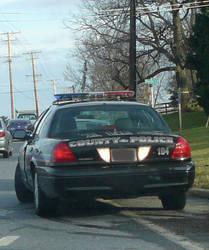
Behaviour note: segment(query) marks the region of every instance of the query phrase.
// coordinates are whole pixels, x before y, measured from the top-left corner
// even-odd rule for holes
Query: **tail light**
[[[55,146],[52,153],[52,162],[73,162],[77,161],[76,157],[75,157],[70,148],[66,143],[62,142],[61,142]]]
[[[191,153],[190,149],[189,144],[186,139],[182,137],[178,137],[177,143],[176,144],[171,155],[171,158],[182,158],[180,159],[184,158],[191,157]]]
[[[0,131],[0,137],[5,137],[5,132],[4,131]]]

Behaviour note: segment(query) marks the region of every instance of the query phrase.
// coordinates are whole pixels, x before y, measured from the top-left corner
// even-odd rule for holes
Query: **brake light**
[[[70,148],[66,143],[62,142],[61,142],[55,146],[52,154],[52,162],[73,162],[77,161],[76,157],[75,157]]]
[[[185,138],[181,137],[179,137],[175,146],[171,155],[171,158],[182,158],[180,159],[187,157],[191,157],[191,153],[190,149],[189,144]]]
[[[0,131],[0,137],[5,137],[5,132],[4,131]]]

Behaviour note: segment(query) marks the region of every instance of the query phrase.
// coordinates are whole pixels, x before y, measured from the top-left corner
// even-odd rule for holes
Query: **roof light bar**
[[[112,99],[121,100],[131,98],[135,97],[134,96],[134,91],[109,91],[105,92],[91,92],[77,93],[73,93],[57,94],[53,96],[56,98],[56,101],[74,101],[91,100]]]

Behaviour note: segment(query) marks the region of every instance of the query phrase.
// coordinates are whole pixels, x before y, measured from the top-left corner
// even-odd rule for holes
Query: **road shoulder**
[[[188,193],[194,196],[196,196],[202,198],[208,198],[209,200],[209,189],[194,188],[190,189]]]

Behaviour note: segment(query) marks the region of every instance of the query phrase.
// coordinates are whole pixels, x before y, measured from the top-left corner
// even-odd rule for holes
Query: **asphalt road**
[[[8,159],[3,159],[0,154],[0,249],[21,250],[60,250],[65,249],[80,250],[126,250],[145,249],[149,250],[166,249],[170,250],[181,249],[209,249],[209,200],[188,196],[188,200],[187,205],[184,211],[166,211],[162,209],[160,201],[156,198],[152,197],[124,200],[115,200],[107,201],[99,200],[87,204],[77,203],[62,203],[59,208],[56,216],[43,218],[35,216],[32,203],[26,204],[21,204],[17,201],[14,190],[14,173],[17,160],[17,152],[21,142],[14,142],[14,155]]]

